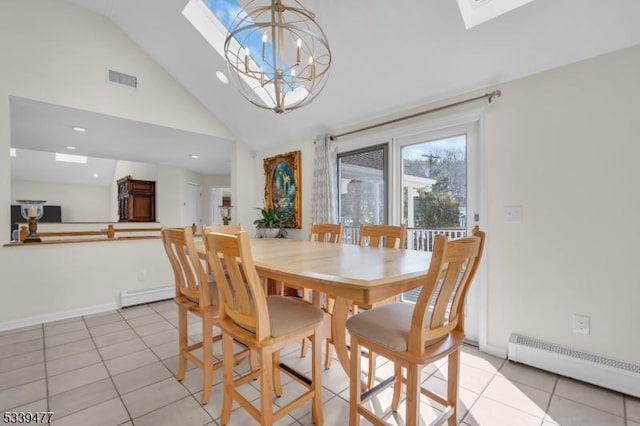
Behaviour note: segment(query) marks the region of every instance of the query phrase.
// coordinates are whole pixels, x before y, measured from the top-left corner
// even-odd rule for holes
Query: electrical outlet
[[[574,314],[573,317],[573,332],[581,334],[589,335],[590,329],[590,317],[584,315]]]
[[[137,280],[141,282],[144,282],[146,279],[146,271],[142,270],[143,271],[138,271],[137,276]]]

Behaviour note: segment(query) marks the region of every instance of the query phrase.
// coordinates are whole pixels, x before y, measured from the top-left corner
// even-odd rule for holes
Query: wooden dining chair
[[[407,228],[405,223],[399,226],[389,225],[360,225],[359,240],[358,244],[361,246],[377,247],[396,248],[405,249],[406,233]]]
[[[460,348],[464,340],[464,304],[466,295],[480,263],[485,239],[485,233],[476,229],[471,237],[450,241],[443,235],[436,236],[430,266],[416,304],[396,303],[382,305],[355,315],[347,321],[347,328],[351,336],[351,346],[350,369],[352,373],[360,371],[360,351],[363,346],[394,362],[394,376],[382,382],[362,396],[360,375],[353,373],[350,378],[350,426],[359,425],[361,415],[374,424],[384,424],[382,420],[366,406],[367,401],[387,386],[393,384],[392,411],[398,411],[403,382],[406,386],[406,426],[415,426],[419,423],[420,396],[423,394],[446,407],[433,424],[448,424],[452,426],[457,424],[458,379],[459,375]],[[448,360],[448,383],[446,398],[421,387],[421,367],[447,356]],[[404,367],[406,378],[401,374]]]
[[[223,363],[214,360],[212,352],[212,343],[221,339],[221,334],[213,336],[213,327],[216,323],[218,318],[218,308],[217,303],[218,293],[214,283],[206,272],[200,259],[195,245],[192,226],[183,228],[163,228],[161,232],[164,246],[174,274],[175,286],[175,292],[174,301],[178,307],[179,361],[179,366],[176,377],[180,382],[184,378],[188,361],[192,362],[203,371],[203,389],[201,399],[201,404],[206,404],[210,397],[213,375],[213,370],[221,367]],[[201,318],[202,326],[202,341],[188,345],[188,312],[192,313]],[[241,353],[231,355],[237,361],[249,354],[247,349]],[[202,347],[203,358],[198,358],[192,352]]]
[[[335,224],[331,223],[312,223],[309,237],[309,241],[332,243],[341,243],[343,234],[343,224],[339,223]],[[332,358],[332,342],[331,329],[330,325],[334,299],[324,294],[320,296],[322,299],[320,304],[325,312],[326,317],[325,324],[325,353],[324,368],[329,370]],[[307,350],[307,339],[302,340],[300,356],[305,358]],[[312,293],[310,289],[303,289],[303,299],[310,302]]]
[[[312,223],[309,238],[310,241],[338,243],[342,242],[343,228],[343,223],[332,224],[334,223]]]
[[[391,225],[361,225],[359,231],[359,245],[367,247],[379,247],[405,249],[406,233],[406,223],[399,226]],[[376,363],[376,357],[374,353],[370,351],[365,355],[369,359],[367,386],[372,387],[375,379]],[[353,305],[352,310],[353,314],[357,314],[360,308],[370,309],[375,305]],[[395,296],[387,300],[379,303],[400,302],[400,296]]]
[[[307,401],[312,400],[312,419],[317,426],[323,424],[322,402],[320,341],[322,336],[323,311],[302,300],[280,295],[266,296],[256,271],[252,256],[249,237],[245,231],[235,235],[212,233],[205,234],[208,260],[218,285],[220,300],[220,315],[219,324],[223,337],[223,404],[220,423],[225,426],[229,421],[233,402],[237,401],[248,413],[262,425],[270,425]],[[311,380],[280,363],[280,350],[305,337],[312,338],[312,353]],[[258,370],[236,376],[233,368],[234,364],[232,351],[234,339],[259,353],[260,365]],[[272,386],[277,397],[282,394],[279,371],[283,371],[308,389],[274,413]],[[256,378],[260,379],[260,401],[258,409],[235,388]]]
[[[231,234],[237,234],[243,231],[242,224],[233,224],[229,225],[203,225],[203,235],[208,232]]]

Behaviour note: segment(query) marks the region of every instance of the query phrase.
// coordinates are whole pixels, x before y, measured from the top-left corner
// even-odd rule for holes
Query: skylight
[[[224,47],[227,34],[236,21],[236,17],[244,11],[238,0],[190,0],[182,11],[183,16],[194,26],[226,62]],[[242,51],[250,62],[257,64],[260,69],[268,70],[272,68],[264,62],[264,57],[270,58],[273,54],[273,47],[270,41],[262,33],[254,33],[249,37],[239,41],[234,39],[230,41],[234,51],[238,52]],[[272,84],[256,85],[254,81],[249,80],[245,75],[239,75],[242,79],[260,98],[267,105],[274,105],[275,89]],[[292,104],[298,102],[309,94],[304,87],[289,87],[290,93],[286,98],[286,104]],[[273,78],[273,74],[265,71],[265,77]],[[288,66],[282,66],[281,69],[288,69]]]
[[[534,0],[457,0],[459,8],[463,18],[466,28],[468,29],[508,12]]]
[[[87,163],[87,156],[74,155],[61,153],[55,153],[55,161],[62,162],[85,164]]]

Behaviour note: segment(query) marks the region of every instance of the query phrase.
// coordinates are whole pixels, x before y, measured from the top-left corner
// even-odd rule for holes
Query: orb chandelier
[[[253,0],[237,15],[225,40],[224,51],[232,79],[244,97],[256,106],[279,113],[287,112],[301,107],[311,102],[322,90],[326,83],[331,63],[331,55],[329,44],[323,31],[315,20],[315,15],[306,9],[297,0],[288,0],[292,5],[284,5],[281,0],[272,0],[269,5],[262,0]]]

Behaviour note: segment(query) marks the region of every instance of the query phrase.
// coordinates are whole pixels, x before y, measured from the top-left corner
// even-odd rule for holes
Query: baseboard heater
[[[168,286],[158,287],[136,290],[127,290],[121,291],[121,307],[127,307],[140,304],[169,299],[173,297],[175,292],[175,285],[170,285]]]
[[[516,334],[511,334],[508,346],[508,359],[579,380],[590,383],[640,398],[640,364],[617,360],[565,347],[533,338]]]

